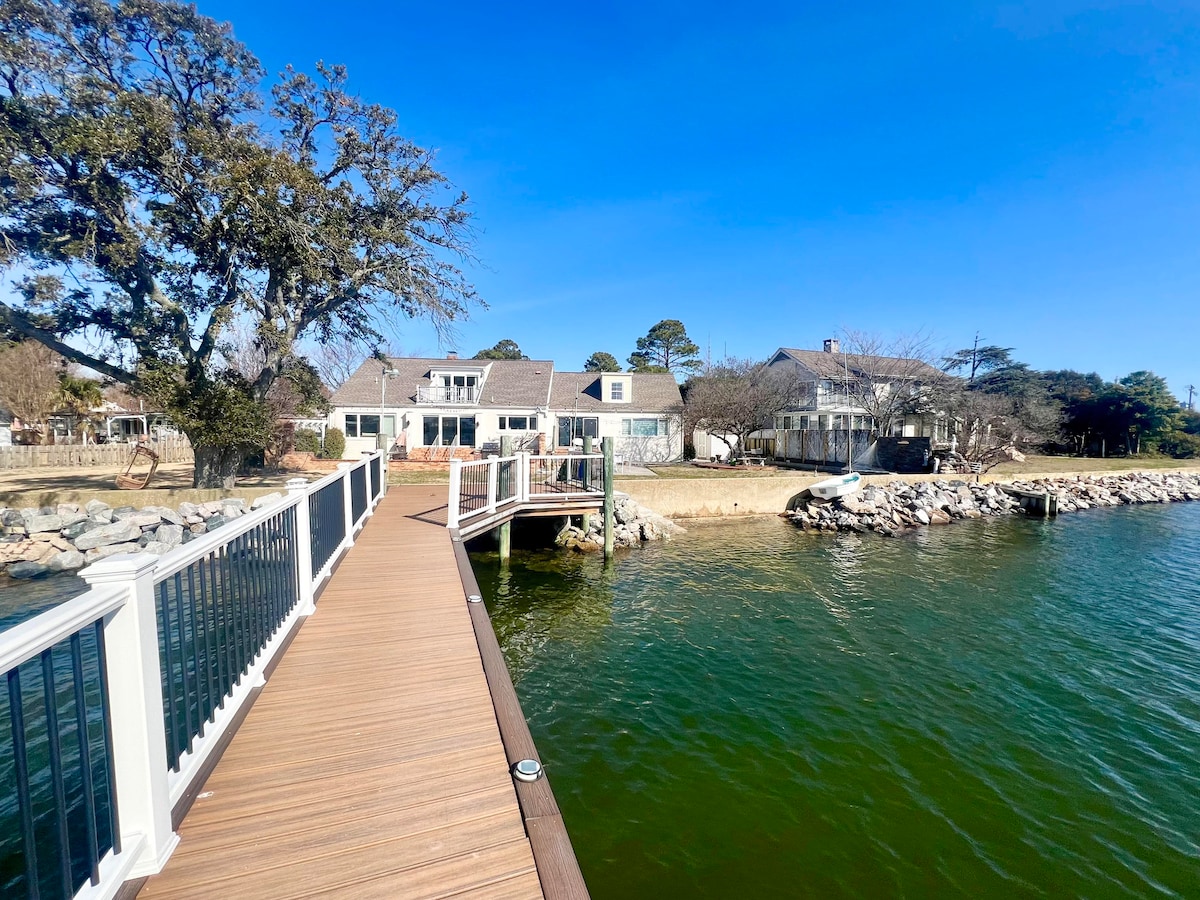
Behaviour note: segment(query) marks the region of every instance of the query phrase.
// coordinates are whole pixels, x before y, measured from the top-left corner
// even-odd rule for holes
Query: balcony
[[[417,387],[417,404],[444,405],[473,405],[478,403],[479,397],[479,386],[458,386],[431,385]]]

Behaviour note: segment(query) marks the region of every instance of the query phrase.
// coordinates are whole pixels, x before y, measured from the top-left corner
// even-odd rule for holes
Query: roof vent
[[[457,352],[453,351],[447,352],[447,359],[452,360],[457,360],[458,356]]]

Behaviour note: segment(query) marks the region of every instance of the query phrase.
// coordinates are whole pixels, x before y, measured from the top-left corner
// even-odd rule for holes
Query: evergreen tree
[[[678,320],[663,320],[653,326],[645,337],[638,338],[635,351],[627,358],[632,372],[668,372],[675,374],[697,371],[702,365],[698,355],[701,349],[688,337],[684,325]]]

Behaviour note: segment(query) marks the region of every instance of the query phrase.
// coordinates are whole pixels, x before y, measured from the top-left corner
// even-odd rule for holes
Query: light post
[[[385,432],[385,419],[384,414],[386,390],[387,381],[389,377],[396,377],[399,373],[398,369],[384,366],[381,376],[381,398],[380,405],[379,426],[377,438],[377,447],[382,450],[387,451],[387,436]]]

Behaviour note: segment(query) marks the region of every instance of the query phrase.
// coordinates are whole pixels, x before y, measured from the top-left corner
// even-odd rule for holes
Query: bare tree
[[[0,403],[20,419],[25,429],[42,426],[41,436],[42,442],[48,442],[51,434],[47,420],[57,407],[60,396],[60,376],[64,371],[65,361],[59,354],[39,342],[26,340],[11,345],[0,351]]]
[[[1008,459],[1023,459],[1020,448],[1053,439],[1061,425],[1062,415],[1057,405],[1045,398],[1015,397],[1009,394],[981,391],[961,383],[944,395],[943,402],[957,425],[956,451],[969,462],[978,463],[984,471]]]
[[[840,352],[829,354],[827,378],[846,393],[848,404],[860,408],[872,418],[875,435],[891,435],[895,424],[906,416],[935,410],[948,389],[956,381],[935,366],[942,356],[934,351],[932,338],[923,332],[903,334],[888,338],[862,331],[845,331]]]
[[[703,374],[690,380],[686,392],[686,419],[692,424],[722,438],[730,447],[742,447],[749,435],[760,429],[770,427],[776,414],[795,403],[799,385],[793,373],[771,368],[764,363],[730,358],[705,370]]]

